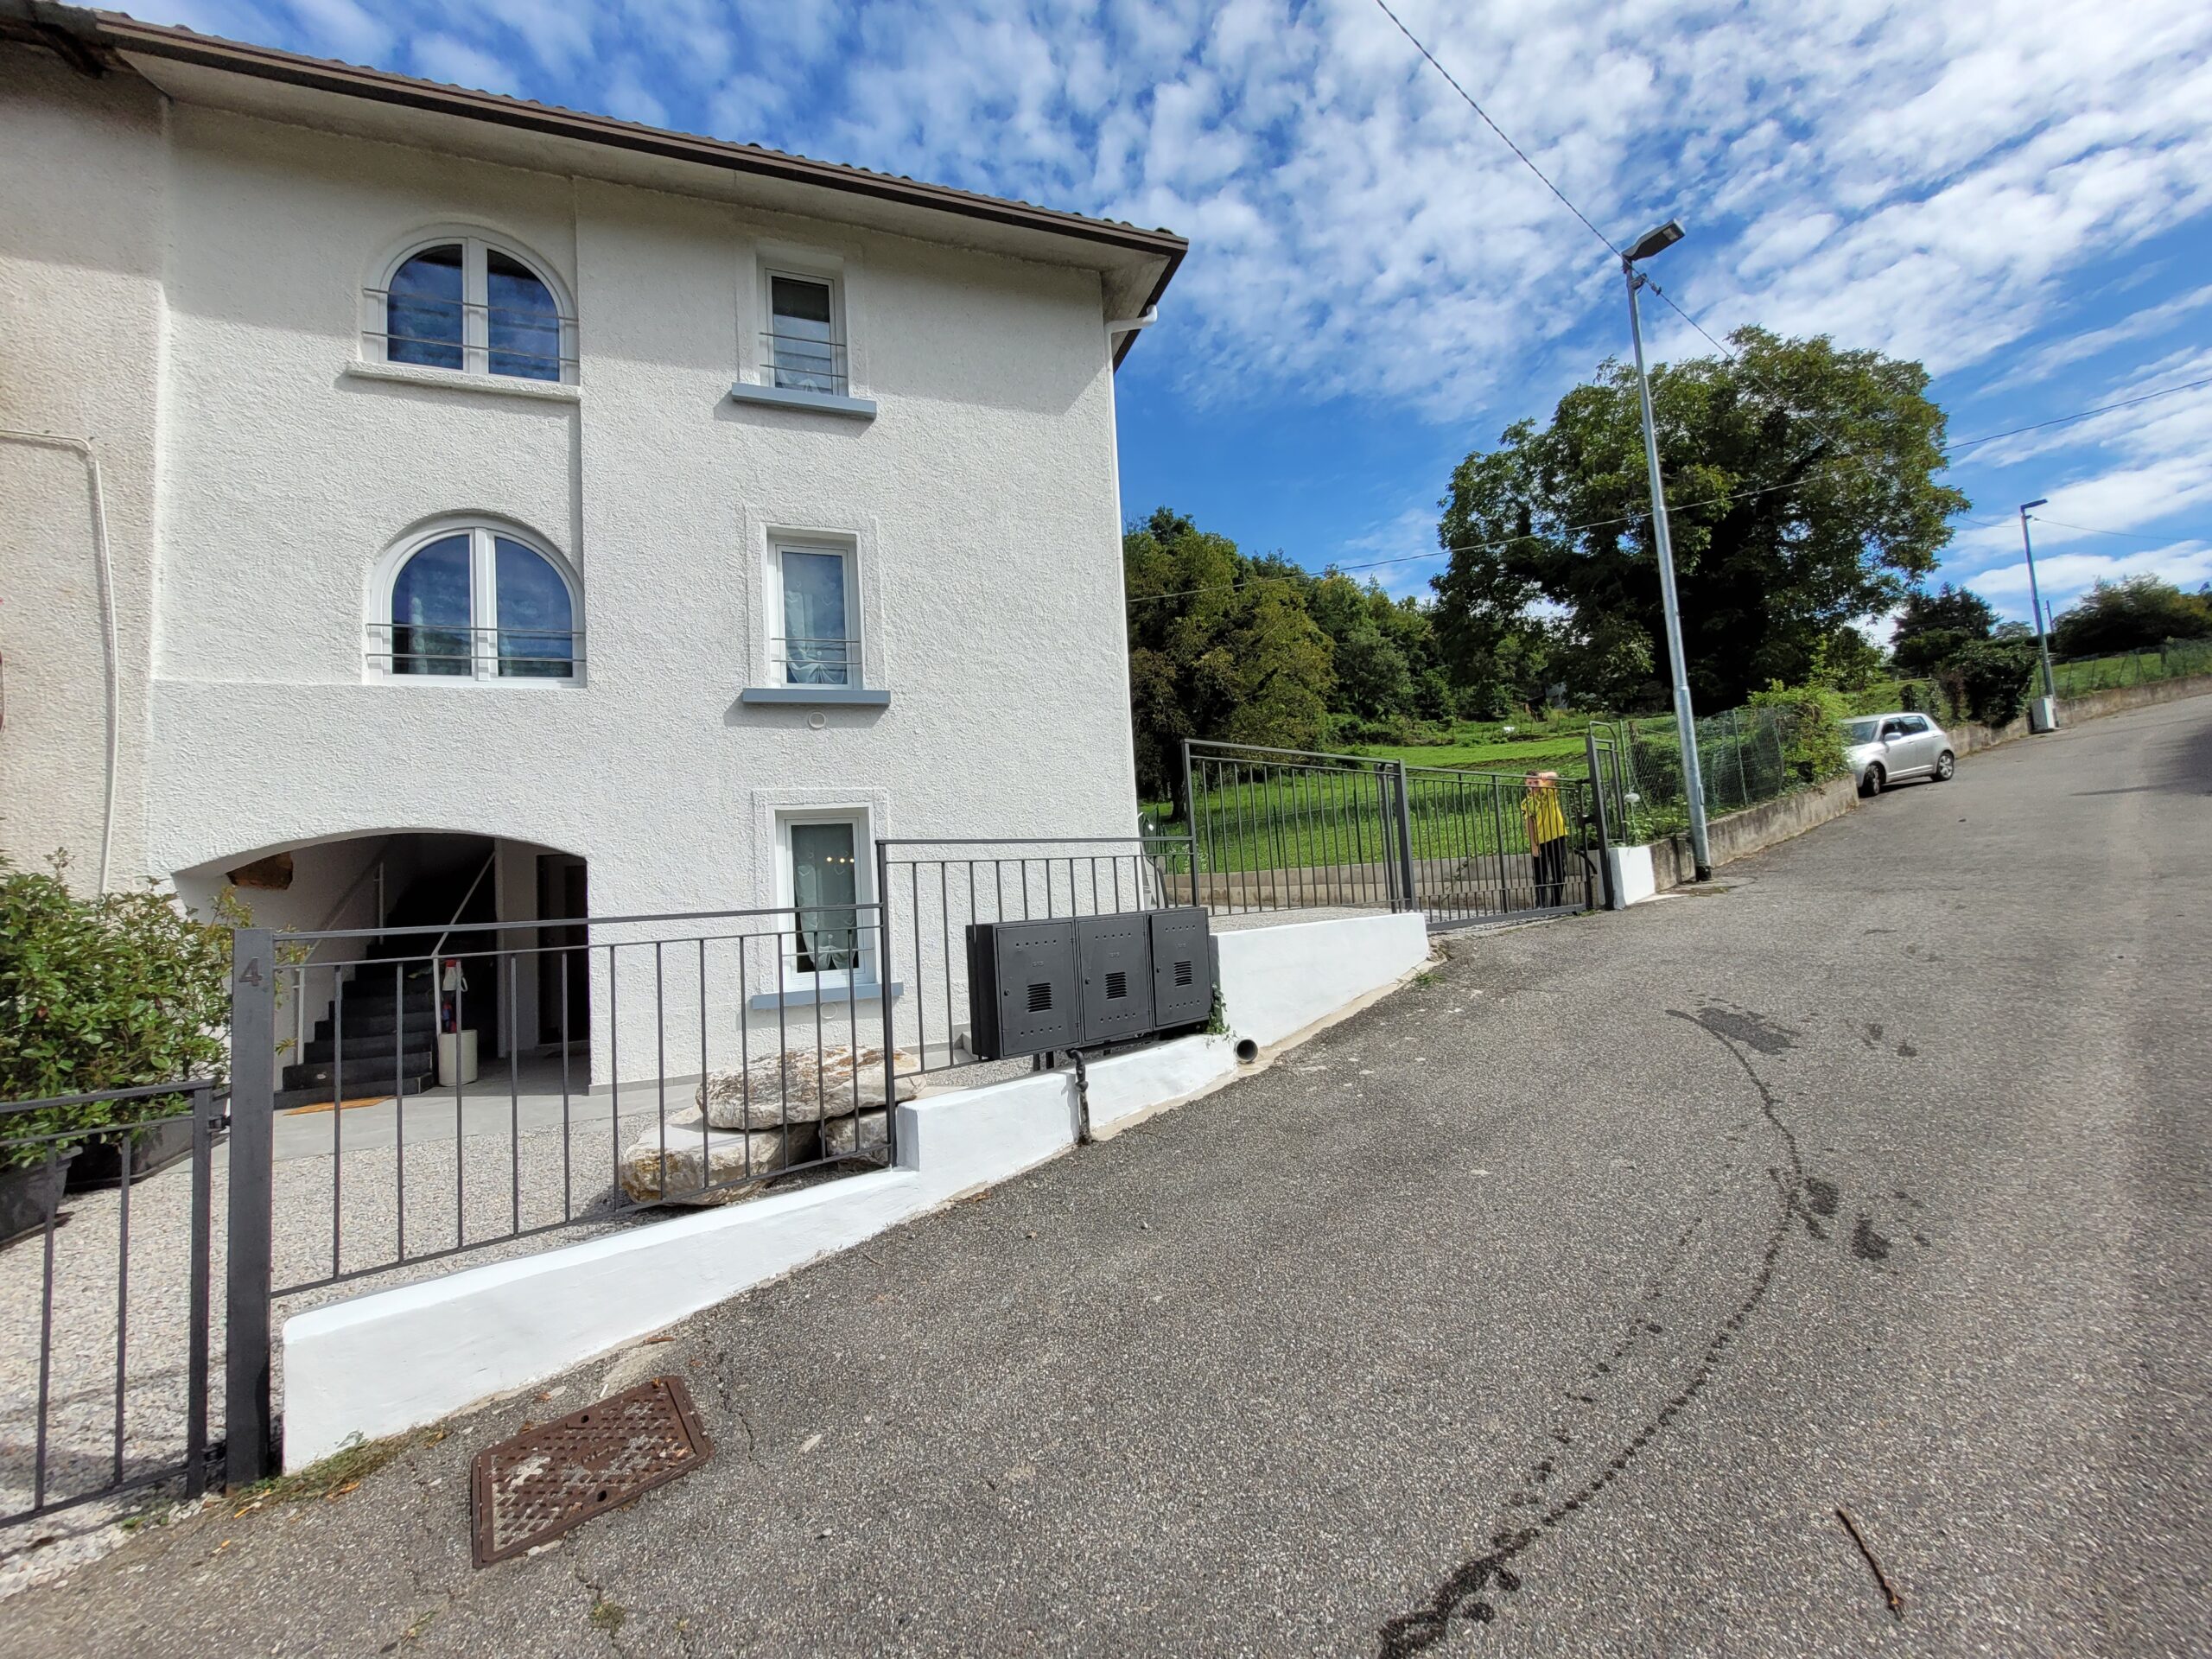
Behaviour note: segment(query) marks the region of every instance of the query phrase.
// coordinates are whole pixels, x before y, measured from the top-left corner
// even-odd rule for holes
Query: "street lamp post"
[[[2050,626],[2040,599],[2029,527],[2031,509],[2048,504],[2045,498],[2021,505],[2018,510],[2031,590],[2031,614],[2036,619],[2041,674],[2044,697],[2051,705],[2050,713],[2055,716],[2055,683],[2049,649]]]
[[[1637,292],[1646,280],[1635,266],[1680,240],[1686,232],[1679,220],[1672,219],[1646,232],[1621,256],[1625,277],[1653,516],[1656,547],[1673,682],[1673,702],[1681,749],[1695,880],[1710,880],[1711,864],[1701,774],[1681,626],[1670,537],[1651,400],[1641,337]]]

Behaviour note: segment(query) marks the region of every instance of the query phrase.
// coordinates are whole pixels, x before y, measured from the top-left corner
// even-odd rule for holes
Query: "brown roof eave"
[[[222,39],[107,11],[39,7],[54,22],[87,20],[92,27],[71,29],[89,44],[334,93],[438,113],[937,211],[1002,226],[1075,238],[1168,262],[1150,302],[1155,302],[1187,248],[1186,239],[1165,230],[1152,231],[747,145],[669,131],[603,117]]]

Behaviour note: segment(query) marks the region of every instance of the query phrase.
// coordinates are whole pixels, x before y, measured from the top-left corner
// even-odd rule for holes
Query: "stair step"
[[[396,1077],[413,1077],[435,1069],[435,1055],[426,1049],[402,1054],[396,1071],[390,1051],[355,1059],[349,1056],[343,1068],[342,1084],[349,1096],[390,1090]],[[280,1082],[285,1090],[317,1086],[327,1090],[339,1081],[336,1065],[327,1060],[286,1065]]]
[[[373,1036],[382,1038],[388,1048],[395,1033],[404,1029],[410,1040],[419,1038],[426,1041],[435,1028],[436,1017],[429,1007],[406,1008],[403,1017],[386,1004],[381,1008],[358,1008],[349,995],[344,1005],[344,1033],[350,1050],[356,1039]],[[308,1035],[314,1042],[329,1042],[336,1034],[335,1018],[327,1013],[315,1022]],[[488,1030],[488,1021],[480,1019],[476,1009],[466,1008],[462,1023],[465,1029]]]
[[[433,1033],[427,1021],[418,1028],[411,1026],[405,1033],[356,1033],[353,1021],[348,1019],[342,1053],[349,1069],[363,1061],[389,1065],[396,1050],[404,1056],[424,1055],[431,1052]],[[327,1065],[339,1054],[332,1039],[326,1036],[309,1039],[298,1057],[298,1062]]]

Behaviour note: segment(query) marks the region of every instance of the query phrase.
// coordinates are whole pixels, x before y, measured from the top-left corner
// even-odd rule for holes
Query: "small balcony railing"
[[[505,678],[575,679],[585,664],[582,632],[505,627],[476,628],[422,624],[372,624],[368,626],[366,657],[372,668],[393,676],[428,676],[459,678]]]
[[[785,637],[772,640],[772,660],[779,683],[794,685],[857,686],[862,684],[861,641],[855,638]]]
[[[372,354],[386,362],[557,383],[575,381],[579,365],[576,320],[560,313],[366,289],[363,338],[370,343]]]
[[[777,388],[844,396],[850,394],[847,348],[842,341],[771,332],[762,334],[760,356],[764,382]]]

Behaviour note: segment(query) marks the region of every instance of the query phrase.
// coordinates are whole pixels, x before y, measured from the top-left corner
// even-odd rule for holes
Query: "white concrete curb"
[[[284,1465],[295,1470],[330,1454],[355,1435],[374,1440],[440,1419],[480,1400],[530,1385],[1068,1150],[1077,1141],[1078,1103],[1072,1071],[1064,1069],[920,1099],[899,1109],[900,1166],[645,1226],[313,1310],[285,1322]],[[1236,1072],[1237,1039],[1270,1046],[1395,985],[1428,958],[1428,939],[1419,914],[1358,917],[1219,935],[1223,987],[1233,1035],[1193,1037],[1101,1060],[1086,1068],[1093,1133],[1109,1135],[1224,1082]]]

